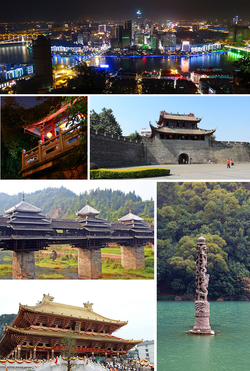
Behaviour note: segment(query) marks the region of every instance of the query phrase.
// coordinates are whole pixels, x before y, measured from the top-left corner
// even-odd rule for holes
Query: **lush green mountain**
[[[158,260],[158,290],[160,294],[171,295],[182,295],[186,299],[195,297],[195,275],[196,241],[201,235],[206,238],[207,246],[207,271],[210,276],[208,290],[210,299],[217,299],[221,297],[228,300],[243,300],[250,299],[250,243],[249,239],[250,231],[249,221],[250,215],[250,183],[200,183],[196,182],[192,183],[185,182],[181,184],[175,183],[158,183],[157,200],[158,205],[157,218],[157,230],[158,242],[157,246]]]
[[[62,186],[61,188],[47,188],[43,190],[28,194],[25,194],[25,201],[42,209],[44,213],[46,213],[48,217],[59,219],[64,218],[73,219],[77,216],[75,213],[85,206],[88,201],[91,206],[100,211],[100,217],[106,218],[110,221],[115,221],[128,213],[131,207],[132,212],[148,220],[153,220],[154,212],[154,203],[152,200],[148,201],[142,201],[140,197],[133,192],[125,193],[121,191],[112,191],[111,189],[101,190],[98,188],[89,192],[85,192],[79,195],[79,196]],[[16,195],[10,196],[0,192],[0,213],[2,214],[4,211],[22,201],[22,191]]]

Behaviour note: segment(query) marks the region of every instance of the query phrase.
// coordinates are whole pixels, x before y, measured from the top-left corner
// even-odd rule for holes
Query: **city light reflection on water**
[[[124,58],[116,57],[109,57],[101,56],[98,58],[99,64],[110,65],[110,72],[114,72],[122,68],[129,69],[136,72],[147,70],[151,71],[154,69],[179,69],[183,72],[190,72],[199,68],[206,68],[210,67],[217,68],[221,68],[227,71],[233,70],[232,63],[239,58],[239,55],[234,53],[228,52],[230,53],[216,53],[193,56],[188,58],[183,56],[165,56],[151,57],[147,56],[139,57],[128,57]],[[28,50],[25,46],[20,46],[13,47],[0,47],[0,63],[32,63],[32,51]],[[78,55],[67,56],[53,55],[52,60],[52,64],[74,65],[87,59],[84,56]],[[94,56],[90,62],[91,65],[96,66],[96,59]]]

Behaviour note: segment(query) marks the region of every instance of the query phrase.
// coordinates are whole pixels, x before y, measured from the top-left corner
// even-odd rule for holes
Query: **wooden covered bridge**
[[[43,214],[41,209],[26,202],[23,195],[23,200],[18,204],[8,209],[0,218],[0,248],[13,251],[12,268],[12,278],[19,279],[35,279],[35,251],[47,249],[48,246],[54,244],[69,244],[73,247],[78,248],[78,278],[85,279],[97,279],[102,277],[101,248],[105,247],[112,242],[121,246],[121,263],[124,268],[129,269],[138,269],[145,266],[144,246],[154,242],[154,234],[153,229],[138,216],[130,213],[118,220],[118,223],[110,223],[105,219],[98,217],[99,212],[93,208],[88,204],[76,213],[77,217],[75,220],[61,220],[49,219]]]

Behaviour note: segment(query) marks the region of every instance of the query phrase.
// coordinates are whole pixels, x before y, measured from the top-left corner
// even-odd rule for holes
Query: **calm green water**
[[[158,312],[157,319],[158,323],[157,336],[157,371],[225,371],[246,371],[250,370],[250,302],[210,302],[210,323],[212,330],[220,331],[220,334],[213,336],[191,336],[184,333],[193,327],[195,321],[194,312],[194,302],[158,302]]]

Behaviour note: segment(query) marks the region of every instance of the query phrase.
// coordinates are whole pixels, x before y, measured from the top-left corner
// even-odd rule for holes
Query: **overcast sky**
[[[4,22],[12,20],[16,21],[31,20],[45,20],[49,21],[56,20],[65,20],[88,19],[92,20],[117,19],[135,19],[136,10],[141,9],[143,19],[158,19],[162,20],[173,19],[177,20],[184,19],[231,19],[236,15],[248,21],[250,17],[249,0],[234,1],[212,0],[208,3],[204,3],[203,6],[196,0],[191,0],[168,1],[156,0],[153,2],[150,0],[131,0],[123,1],[107,0],[105,1],[97,0],[93,3],[89,1],[85,2],[81,0],[74,0],[70,2],[63,0],[59,2],[55,1],[45,0],[41,3],[28,0],[22,0],[22,2],[16,0],[12,0],[10,4],[6,1],[1,2],[0,22]]]
[[[68,304],[83,307],[83,303],[88,301],[93,304],[93,311],[108,318],[117,320],[128,321],[128,324],[116,332],[115,335],[122,338],[140,340],[153,340],[155,336],[156,304],[155,284],[153,280],[104,280],[21,280],[1,280],[1,289],[0,314],[18,313],[19,303],[32,306],[42,299],[43,294],[49,294],[54,297],[54,302]]]
[[[217,127],[215,134],[217,140],[222,141],[250,141],[250,96],[217,96],[146,96],[140,95],[138,96],[90,96],[90,109],[100,113],[103,107],[107,108],[111,108],[116,119],[121,126],[123,131],[123,135],[128,135],[136,130],[140,132],[142,128],[149,128],[149,121],[154,126],[156,125],[155,121],[158,121],[160,112],[164,110],[169,113],[183,113],[187,114],[192,113],[197,117],[202,118],[201,122],[198,124],[199,128],[206,129],[211,129]]]
[[[155,182],[152,180],[147,180],[146,184],[143,179],[141,180],[121,180],[123,181],[115,180],[55,180],[1,180],[0,187],[0,192],[6,193],[10,195],[17,194],[23,192],[26,194],[34,192],[38,190],[42,190],[49,187],[59,188],[62,186],[72,191],[78,195],[87,191],[87,192],[93,189],[105,189],[120,190],[126,193],[135,191],[135,194],[141,197],[143,201],[146,200],[155,199]]]

